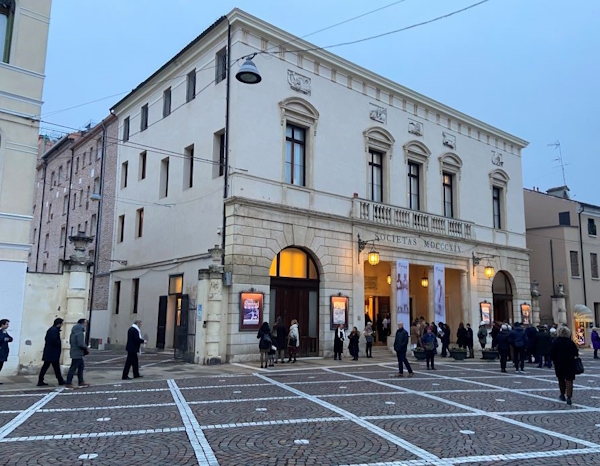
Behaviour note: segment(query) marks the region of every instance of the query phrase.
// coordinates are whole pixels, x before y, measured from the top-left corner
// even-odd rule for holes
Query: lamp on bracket
[[[484,269],[484,274],[488,279],[492,279],[494,277],[495,273],[494,267],[489,263],[489,259],[497,257],[493,255],[486,255],[476,256],[474,252],[472,253],[473,269],[473,276],[475,276],[475,269],[480,263],[482,259],[488,259],[487,264]]]
[[[375,239],[368,240],[364,241],[361,238],[359,233],[358,236],[358,263],[360,263],[360,254],[370,242],[371,244],[371,248],[368,254],[368,262],[373,266],[379,264],[380,256],[379,252],[375,250],[374,245]]]

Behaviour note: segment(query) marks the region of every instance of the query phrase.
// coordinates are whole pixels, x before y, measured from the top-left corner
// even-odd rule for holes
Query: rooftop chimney
[[[546,191],[547,194],[557,197],[565,199],[570,199],[569,193],[570,191],[568,187],[566,186],[558,186],[560,187],[551,188]]]

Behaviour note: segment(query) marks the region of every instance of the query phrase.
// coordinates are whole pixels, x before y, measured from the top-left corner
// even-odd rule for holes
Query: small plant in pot
[[[423,348],[418,347],[414,349],[413,352],[414,357],[418,360],[425,360],[426,358],[425,352]]]
[[[463,348],[450,348],[450,356],[454,359],[458,361],[458,360],[462,360],[466,359],[467,355],[467,350]]]
[[[482,351],[482,359],[487,360],[494,360],[498,359],[499,355],[499,352],[495,349],[485,349],[483,350]]]

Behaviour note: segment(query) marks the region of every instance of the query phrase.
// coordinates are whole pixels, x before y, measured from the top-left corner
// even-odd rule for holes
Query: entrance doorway
[[[504,271],[499,271],[495,277],[492,284],[494,321],[503,322],[507,321],[512,324],[513,322],[513,296],[512,287],[508,276]]]
[[[292,320],[297,320],[300,337],[299,355],[308,356],[317,356],[319,349],[318,335],[319,331],[319,278],[316,266],[311,256],[302,249],[292,247],[282,250],[273,260],[270,271],[271,280],[270,291],[270,326],[274,324],[277,317],[281,316],[285,325],[289,328]]]

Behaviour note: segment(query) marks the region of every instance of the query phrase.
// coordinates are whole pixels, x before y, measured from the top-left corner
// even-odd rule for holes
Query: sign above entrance
[[[419,248],[427,250],[437,251],[447,253],[462,253],[463,248],[460,244],[452,242],[434,240],[426,238],[410,236],[387,234],[375,234],[375,241],[390,243],[413,248]]]

